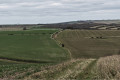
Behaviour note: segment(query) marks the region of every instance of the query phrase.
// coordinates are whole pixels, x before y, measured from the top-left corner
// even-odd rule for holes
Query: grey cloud
[[[15,23],[19,22],[24,23],[36,23],[32,20],[34,20],[39,23],[40,22],[46,23],[53,22],[70,21],[74,20],[95,19],[93,18],[100,19],[104,19],[102,18],[108,19],[108,17],[111,19],[114,19],[114,17],[120,18],[120,15],[118,14],[114,15],[115,13],[119,13],[120,5],[120,1],[118,0],[0,0],[0,19],[1,17],[3,21],[0,21],[1,25],[3,23]],[[104,15],[103,12],[100,11],[104,11]],[[110,15],[108,16],[106,15]],[[22,22],[21,20],[22,18]],[[28,22],[27,20],[28,18]],[[70,19],[72,20],[69,20]]]

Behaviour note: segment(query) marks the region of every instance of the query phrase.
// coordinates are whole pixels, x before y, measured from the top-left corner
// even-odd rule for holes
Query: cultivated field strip
[[[120,31],[118,30],[64,30],[62,33],[58,34],[57,40],[61,42],[62,43],[64,43],[65,47],[69,49],[72,54],[72,57],[75,58],[82,58],[80,57],[85,58],[83,57],[90,58],[97,58],[109,55],[116,54],[120,54],[119,52],[120,50]]]

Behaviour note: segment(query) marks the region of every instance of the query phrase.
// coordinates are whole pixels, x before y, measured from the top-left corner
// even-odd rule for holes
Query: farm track
[[[76,79],[76,78],[80,73],[84,72],[84,70],[95,60],[93,59],[87,59],[87,60],[80,62],[73,66],[74,67],[70,69],[69,67],[67,70],[63,73],[65,74],[62,74],[59,78],[58,76],[58,80],[61,79]]]
[[[95,59],[75,59],[77,60],[72,60],[67,62],[52,66],[49,66],[46,70],[46,68],[38,72],[32,74],[25,78],[25,80],[32,79],[44,79],[47,80],[45,79],[53,80],[53,79],[57,80],[72,79],[76,79],[77,76],[83,72],[84,72],[84,70],[88,68],[91,63],[95,61]]]

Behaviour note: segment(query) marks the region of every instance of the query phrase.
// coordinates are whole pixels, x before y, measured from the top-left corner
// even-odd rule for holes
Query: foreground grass
[[[119,80],[120,78],[120,59],[120,55],[113,55],[115,56],[102,57],[99,59],[74,59],[66,61],[61,63],[55,64],[39,64],[21,63],[11,62],[11,64],[4,64],[0,65],[0,79],[19,79],[32,80],[36,79],[55,80],[61,80],[65,79],[73,80],[71,79],[80,80],[94,80],[105,79],[109,80],[112,79]]]
[[[98,70],[96,70],[98,73],[98,79],[115,79],[119,80],[120,78],[120,55],[113,55],[115,56],[111,56],[100,58],[97,63],[97,68],[96,69]]]
[[[52,65],[50,64],[31,64],[25,63],[27,64],[23,63],[20,63],[22,64],[14,64],[0,65],[0,79],[24,79],[22,78],[26,77],[31,74],[41,70],[46,66]]]
[[[80,73],[80,74],[76,76],[76,79],[84,80],[87,79],[85,80],[90,79],[96,79],[97,72],[96,74],[94,66],[95,68],[96,66],[96,64],[97,60],[95,60],[91,62],[88,66],[88,68],[87,66],[85,70],[84,68],[84,71]]]
[[[29,80],[34,79],[48,79],[46,80],[50,79],[48,80],[59,79],[76,79],[78,75],[79,75],[85,71],[83,70],[86,70],[89,65],[90,65],[96,60],[94,59],[75,59],[77,60],[72,59],[72,60],[67,61],[57,64],[31,64],[26,63],[12,64],[8,64],[0,65],[0,79],[31,79]]]
[[[120,54],[120,42],[119,44],[120,38],[120,31],[118,30],[65,30],[59,34],[58,35],[56,39],[65,45],[65,47],[69,49],[72,54],[72,57],[75,58],[97,58],[111,55],[116,54]],[[100,37],[101,36],[104,38],[100,39],[96,37]],[[94,38],[91,38],[92,37]]]

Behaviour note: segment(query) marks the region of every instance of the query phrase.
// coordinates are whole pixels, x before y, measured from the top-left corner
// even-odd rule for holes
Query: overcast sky
[[[68,21],[85,20],[89,20],[112,19],[120,19],[120,0],[0,0],[0,24],[13,24],[20,23],[18,24],[41,23],[49,23],[64,22]]]

